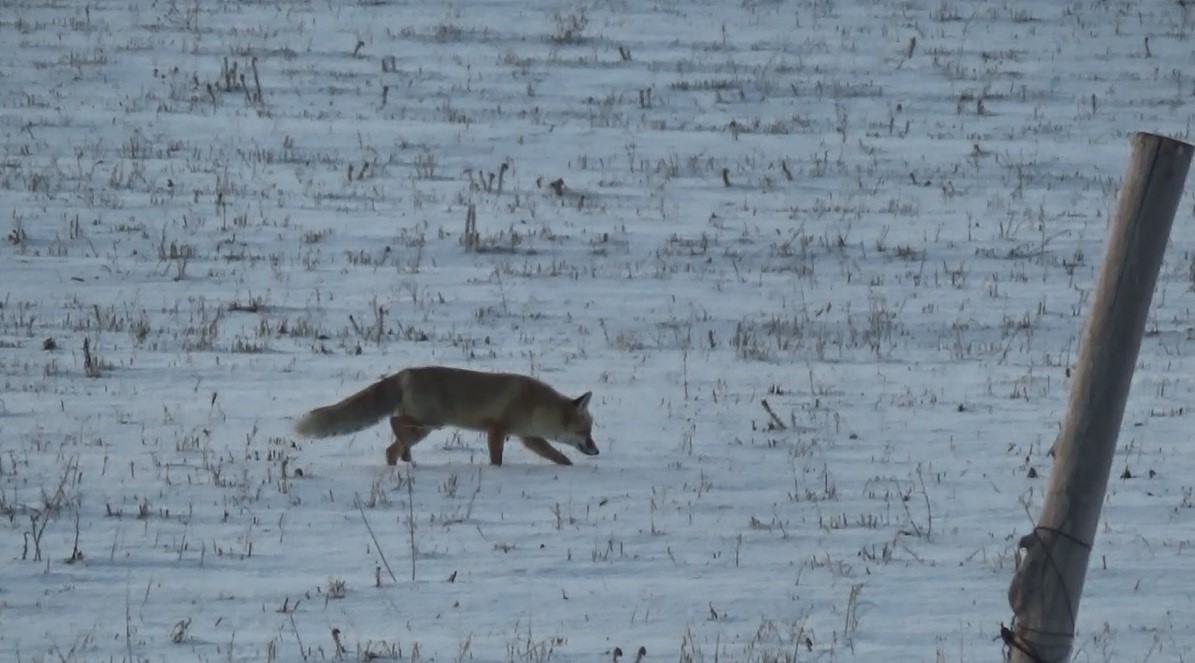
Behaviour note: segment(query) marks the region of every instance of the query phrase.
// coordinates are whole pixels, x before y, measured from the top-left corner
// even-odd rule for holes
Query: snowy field
[[[871,2],[759,0],[309,2],[0,0],[0,661],[614,661],[754,661],[998,661],[1015,545],[1036,519],[1107,222],[1138,129],[1189,139],[1195,90],[1195,7],[1175,2]],[[1195,660],[1195,450],[1192,446],[1195,249],[1189,184],[1157,289],[1084,594],[1074,655],[1077,661]],[[490,468],[481,434],[438,431],[415,449],[416,467],[385,467],[386,426],[319,442],[295,437],[293,418],[406,366],[432,363],[532,373],[573,396],[592,389],[599,455],[562,468],[508,444],[505,467]]]

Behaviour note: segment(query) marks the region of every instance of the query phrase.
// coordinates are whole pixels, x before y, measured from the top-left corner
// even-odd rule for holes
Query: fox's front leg
[[[491,426],[487,432],[487,441],[491,465],[501,466],[506,434],[504,430],[496,426]]]
[[[571,460],[542,437],[528,436],[524,436],[519,438],[527,449],[540,456],[561,465],[572,465]]]

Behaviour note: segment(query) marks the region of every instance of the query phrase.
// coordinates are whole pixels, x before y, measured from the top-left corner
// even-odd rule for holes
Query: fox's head
[[[593,392],[586,392],[585,394],[571,401],[571,406],[565,414],[562,430],[556,439],[558,442],[572,446],[584,454],[589,456],[598,455],[599,451],[594,442],[591,435],[593,420],[588,410],[588,405]]]

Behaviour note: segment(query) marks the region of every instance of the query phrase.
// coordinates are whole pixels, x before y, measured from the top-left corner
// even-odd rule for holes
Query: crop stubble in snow
[[[6,660],[300,660],[386,656],[407,660],[603,660],[646,647],[648,660],[992,660],[1016,541],[1036,515],[1104,230],[1135,130],[1189,137],[1195,16],[1177,3],[743,2],[324,3],[10,3],[0,12],[0,204],[0,560],[0,656]],[[1190,381],[1192,250],[1189,193],[1181,206],[1126,416],[1113,482],[1085,593],[1076,652],[1078,660],[1173,660],[1192,656]],[[383,467],[384,428],[319,443],[293,438],[289,418],[409,364],[442,363],[533,373],[575,395],[592,388],[601,456],[558,469],[516,448],[503,469],[489,469],[480,437],[441,431],[418,446],[416,469]]]

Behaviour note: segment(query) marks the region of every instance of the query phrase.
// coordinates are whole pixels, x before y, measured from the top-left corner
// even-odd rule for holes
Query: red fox
[[[571,465],[569,458],[548,443],[549,439],[573,447],[589,457],[599,453],[591,434],[593,420],[588,410],[592,392],[570,399],[540,380],[519,374],[485,372],[439,366],[407,368],[377,382],[335,404],[315,409],[300,417],[294,430],[304,436],[323,437],[347,434],[362,430],[388,416],[396,441],[385,450],[386,464],[396,465],[398,458],[411,463],[411,448],[434,430],[448,426],[487,433],[490,463],[501,466],[506,436],[515,435],[531,451],[558,464]]]

